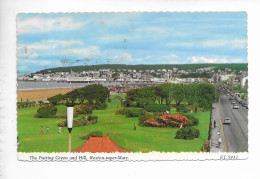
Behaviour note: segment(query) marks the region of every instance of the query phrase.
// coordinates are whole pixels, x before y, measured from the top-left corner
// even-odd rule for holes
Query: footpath
[[[212,112],[211,125],[212,123],[211,130],[211,135],[210,152],[216,153],[219,152],[225,152],[225,147],[224,145],[225,141],[223,133],[223,129],[222,125],[221,118],[219,111],[219,105],[216,103],[215,103],[211,106],[213,107]],[[221,144],[219,149],[218,145],[218,141],[220,137],[221,139]],[[214,129],[214,120],[216,121],[216,125]]]

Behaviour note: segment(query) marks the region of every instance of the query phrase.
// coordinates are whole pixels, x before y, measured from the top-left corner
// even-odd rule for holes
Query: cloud
[[[135,31],[140,32],[140,31],[148,33],[166,33],[165,29],[158,27],[142,27],[140,28],[136,28]]]
[[[54,49],[58,47],[68,47],[74,45],[80,45],[85,44],[81,41],[75,40],[44,40],[38,43],[28,44],[18,44],[18,50],[20,49],[24,49],[26,48],[30,50],[30,49],[35,50],[41,50]]]
[[[191,56],[193,57],[188,57],[188,60],[192,62],[190,63],[245,63],[245,60],[241,58],[232,59],[220,58],[210,58],[202,56]]]
[[[188,60],[190,60],[192,64],[193,63],[228,63],[228,60],[224,58],[209,58],[202,56],[196,57],[198,56],[191,56],[193,57],[188,57]]]
[[[133,58],[131,54],[127,53],[122,53],[122,54],[114,56],[112,59],[112,61],[117,62],[128,62],[141,61],[144,59],[142,58]]]
[[[126,41],[130,38],[126,35],[108,35],[110,36],[106,36],[100,37],[100,40],[104,42],[121,42],[119,41],[124,42]]]
[[[217,40],[209,40],[205,41],[191,42],[171,42],[166,44],[166,46],[171,47],[199,47],[216,48],[221,48],[219,47],[228,48],[239,49],[246,48],[247,46],[247,40],[245,39],[238,39],[228,40],[221,39]]]
[[[32,51],[25,47],[22,48],[21,46],[19,49],[18,47],[17,56],[20,57],[33,58],[38,56],[38,54],[36,52]]]
[[[194,46],[194,43],[188,42],[169,42],[171,43],[167,43],[166,46],[171,47],[190,47]]]
[[[95,46],[89,46],[91,47],[79,48],[73,48],[62,50],[57,51],[58,53],[70,56],[83,57],[92,58],[96,57],[101,56],[102,53],[101,52],[99,48]]]
[[[232,63],[242,63],[246,62],[242,59],[240,58],[238,59],[233,59],[229,61]]]
[[[176,58],[178,57],[174,54],[170,54],[170,55],[163,56],[160,58],[169,59]]]
[[[53,64],[53,61],[41,60],[30,60],[24,59],[26,60],[19,60],[18,62],[19,64],[30,63],[37,65],[46,65]]]
[[[71,18],[66,18],[68,17],[62,18],[46,18],[38,16],[39,17],[33,17],[22,19],[18,17],[17,22],[17,30],[18,34],[34,33],[41,32],[57,31],[64,30],[73,30],[81,28],[84,24],[87,24],[84,22],[76,22]]]
[[[223,47],[236,48],[234,49],[240,48],[238,49],[242,48],[246,48],[247,46],[247,40],[245,39],[237,39],[229,40],[225,40],[219,39],[221,40],[214,40],[204,41],[200,43],[199,44],[204,47]]]

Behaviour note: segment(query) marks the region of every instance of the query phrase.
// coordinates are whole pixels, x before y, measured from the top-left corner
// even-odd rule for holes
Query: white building
[[[248,76],[247,76],[243,78],[242,77],[241,84],[241,88],[244,88],[246,83],[248,80]]]

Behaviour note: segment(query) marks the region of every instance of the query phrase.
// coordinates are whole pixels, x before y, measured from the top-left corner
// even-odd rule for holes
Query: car
[[[230,103],[234,104],[237,102],[233,101]]]
[[[227,94],[225,95],[229,96],[229,94]]]
[[[239,105],[235,104],[233,107],[233,109],[239,109]]]
[[[223,124],[231,124],[231,119],[228,117],[227,116],[224,120]]]
[[[229,100],[233,100],[233,98],[231,97],[229,97]]]
[[[247,110],[248,108],[248,106],[246,102],[242,103],[242,106],[246,108]]]

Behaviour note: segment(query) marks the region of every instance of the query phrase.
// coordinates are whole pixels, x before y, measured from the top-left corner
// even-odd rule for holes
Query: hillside
[[[90,71],[88,70],[95,71],[101,69],[108,69],[116,71],[117,70],[127,69],[136,70],[152,70],[165,69],[169,69],[178,68],[178,70],[187,70],[196,71],[197,69],[209,67],[215,67],[214,71],[220,70],[224,71],[226,67],[230,69],[235,70],[238,72],[242,70],[243,71],[248,71],[248,65],[247,63],[243,63],[235,64],[231,63],[233,64],[158,64],[146,65],[148,64],[142,65],[143,64],[138,65],[134,65],[116,64],[107,64],[95,65],[77,66],[61,67],[45,69],[37,72],[35,73],[41,73],[66,72],[70,72],[71,70],[75,72],[86,71]]]

